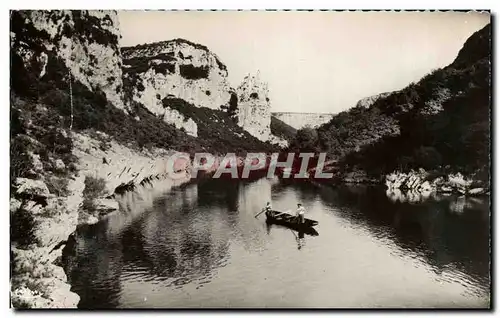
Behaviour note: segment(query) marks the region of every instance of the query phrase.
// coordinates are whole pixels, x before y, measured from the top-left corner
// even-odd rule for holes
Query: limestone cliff
[[[118,17],[116,11],[92,10],[35,10],[31,11],[11,11],[11,46],[12,72],[18,73],[18,78],[12,78],[13,84],[21,85],[26,80],[19,77],[36,74],[39,78],[53,75],[57,65],[51,62],[58,60],[62,61],[71,73],[72,81],[78,81],[92,91],[102,91],[114,106],[121,109],[125,108],[122,96],[123,88],[122,81],[121,58],[118,42],[120,37]],[[69,74],[65,78],[59,78],[58,81],[67,82],[69,88]]]
[[[169,95],[186,101],[199,107],[207,107],[213,109],[220,109],[220,106],[227,104],[230,98],[226,67],[215,54],[210,51],[204,46],[181,39],[173,40],[122,48],[124,78],[132,83],[134,88],[131,98],[151,108],[161,104],[161,100]]]
[[[372,105],[379,99],[384,98],[393,93],[391,92],[384,92],[386,93],[382,93],[370,96],[362,99],[357,102],[356,107],[359,107],[368,108]]]
[[[252,135],[263,141],[269,140],[271,134],[270,125],[271,119],[269,94],[268,85],[260,79],[259,72],[255,75],[247,75],[237,89],[238,101],[237,118],[238,116],[238,124]]]
[[[142,104],[156,116],[195,137],[199,137],[200,118],[194,109],[174,108],[168,100],[182,100],[192,106],[208,108],[214,111],[223,111],[234,118],[238,125],[253,136],[264,142],[268,141],[283,147],[287,145],[286,141],[280,138],[271,136],[270,125],[270,105],[267,85],[254,76],[247,76],[237,90],[230,87],[227,79],[228,73],[226,67],[214,53],[204,46],[181,39],[167,41],[122,48],[123,60],[123,78],[127,93],[126,99]]]
[[[276,147],[260,141],[237,125],[234,115],[237,101],[236,94],[223,87],[227,73],[224,66],[210,52],[201,53],[201,46],[193,45],[199,53],[198,59],[188,55],[190,49],[184,49],[186,42],[178,41],[177,53],[181,61],[173,67],[185,81],[179,80],[179,95],[185,98],[192,96],[197,106],[171,96],[155,95],[165,107],[162,112],[154,114],[154,104],[143,102],[144,95],[130,99],[129,91],[122,88],[123,78],[134,84],[128,86],[133,94],[144,91],[148,80],[147,72],[151,63],[154,72],[162,69],[167,72],[169,66],[158,62],[161,58],[148,59],[146,72],[131,73],[123,77],[116,12],[110,11],[12,11],[11,16],[10,164],[11,194],[10,208],[11,242],[11,305],[16,308],[39,308],[76,307],[80,298],[71,289],[61,263],[62,249],[72,249],[77,224],[93,223],[119,208],[118,197],[146,184],[161,189],[154,181],[162,182],[164,190],[189,179],[170,181],[164,179],[166,155],[176,151],[221,153],[234,152],[242,155],[247,152],[274,151]],[[218,91],[201,91],[201,82],[217,87]],[[209,78],[202,81],[194,78],[205,76],[210,62]],[[137,61],[141,64],[141,57],[128,57]],[[211,109],[203,106],[215,108],[226,105],[226,109]],[[134,215],[144,210],[133,208]],[[196,95],[197,90],[205,95]]]
[[[150,111],[161,118],[166,122],[174,125],[179,129],[183,129],[192,136],[197,136],[197,125],[192,119],[186,118],[178,111],[164,107],[162,100],[167,97],[180,98],[198,107],[205,107],[213,109],[218,109],[227,105],[230,99],[229,86],[227,79],[227,71],[225,66],[216,55],[203,46],[181,39],[122,48],[124,80],[129,91],[128,98],[142,104]]]

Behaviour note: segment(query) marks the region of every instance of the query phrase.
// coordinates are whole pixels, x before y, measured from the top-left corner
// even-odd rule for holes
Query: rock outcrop
[[[255,137],[264,142],[268,141],[283,147],[287,145],[286,141],[279,137],[271,136],[270,125],[270,105],[267,84],[263,83],[257,76],[247,76],[239,87],[235,90],[230,87],[227,79],[228,73],[226,67],[214,53],[204,46],[181,39],[122,48],[123,60],[123,78],[127,91],[127,99],[140,103],[156,116],[195,137],[199,136],[198,127],[199,123],[188,114],[193,111],[171,108],[165,100],[182,100],[193,106],[225,111],[231,116],[236,116],[238,125]]]
[[[121,58],[118,43],[120,36],[118,17],[116,11],[96,10],[24,10],[11,12],[11,51],[13,71],[22,76],[18,69],[23,67],[31,74],[37,74],[39,78],[46,76],[55,76],[57,65],[53,62],[60,59],[71,73],[71,80],[80,82],[92,91],[102,91],[110,102],[117,108],[124,109]],[[69,74],[64,74],[65,78],[55,79],[61,82],[68,82],[67,89],[70,89],[69,82],[70,78]]]
[[[198,107],[205,107],[213,109],[219,109],[229,103],[230,97],[230,89],[227,79],[228,73],[226,67],[214,53],[204,46],[181,39],[173,40],[122,48],[124,80],[129,84],[132,99],[143,104],[154,113],[158,113],[162,107],[161,100],[166,97],[173,97],[182,99]]]
[[[443,176],[432,178],[429,173],[423,169],[416,171],[413,170],[408,173],[396,172],[386,175],[385,182],[388,191],[408,191],[420,193],[429,193],[433,192],[440,193],[455,193],[463,195],[473,196],[485,194],[489,192],[487,188],[474,183],[472,179],[466,177],[460,173],[453,173],[443,177]]]
[[[268,141],[271,135],[270,125],[271,119],[269,94],[268,85],[260,79],[259,72],[255,75],[247,75],[237,89],[238,103],[237,115],[238,121],[238,125],[260,140],[263,141]]]
[[[39,197],[45,199],[47,199],[50,195],[49,191],[45,183],[41,180],[36,180],[24,178],[17,178],[15,181],[16,189],[17,187],[16,194],[24,196],[35,197]]]
[[[377,94],[372,96],[366,97],[362,99],[357,102],[356,107],[359,107],[368,108],[372,105],[379,99],[384,98],[392,94],[394,92],[384,92],[386,93]]]

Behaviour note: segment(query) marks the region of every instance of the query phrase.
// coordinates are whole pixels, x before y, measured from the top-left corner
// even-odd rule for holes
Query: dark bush
[[[37,223],[34,219],[32,214],[28,211],[21,207],[20,209],[13,213],[11,213],[10,220],[10,239],[20,245],[18,247],[26,247],[32,244],[36,243],[35,231]]]
[[[288,125],[282,121],[273,116],[271,116],[271,125],[270,123],[271,133],[274,135],[282,138],[286,140],[290,143],[295,139],[297,131],[296,129]]]
[[[105,180],[101,178],[97,178],[90,176],[86,176],[84,182],[85,186],[83,192],[83,197],[82,208],[87,211],[95,211],[95,205],[94,200],[101,196],[105,194],[105,190],[106,184]]]
[[[200,79],[204,79],[208,78],[209,74],[209,70],[208,66],[204,66],[198,67],[194,66],[191,64],[183,64],[185,65],[180,65],[180,75],[185,78],[188,79],[195,80]]]
[[[439,152],[433,147],[421,146],[415,150],[413,156],[414,160],[414,164],[413,168],[417,168],[432,169],[441,166],[442,162],[442,158]]]
[[[230,115],[236,114],[235,113],[238,107],[238,98],[236,93],[235,92],[231,92],[230,95],[229,106],[228,111]]]
[[[312,128],[307,127],[297,130],[295,139],[290,147],[290,148],[300,150],[304,152],[316,152],[319,150],[318,143],[318,134],[316,130]]]
[[[163,63],[161,64],[157,64],[153,65],[153,69],[154,69],[156,73],[160,73],[164,75],[172,74],[175,73],[175,64],[169,63]]]

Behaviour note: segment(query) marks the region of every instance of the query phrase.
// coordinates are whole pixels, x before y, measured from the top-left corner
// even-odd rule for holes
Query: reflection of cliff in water
[[[82,296],[81,308],[106,306],[115,307],[120,305],[118,297],[111,299],[112,295],[119,295],[123,288],[120,283],[122,277],[133,275],[140,268],[143,276],[155,283],[176,288],[192,282],[203,283],[209,282],[217,269],[226,265],[231,240],[238,240],[245,249],[259,249],[266,243],[261,235],[255,231],[254,222],[260,222],[253,216],[262,208],[263,202],[270,199],[271,183],[265,179],[246,182],[225,180],[210,179],[196,184],[189,184],[173,190],[150,202],[150,207],[146,209],[145,200],[127,198],[127,213],[117,214],[94,225],[82,227],[77,233],[75,248],[72,255],[67,255],[66,259],[70,280],[77,280],[75,292]],[[139,202],[138,207],[142,213],[129,213],[133,208],[133,202]]]
[[[418,197],[411,193],[409,197],[402,193],[397,201],[384,195],[385,189],[365,186],[343,186],[336,188],[322,187],[318,190],[324,203],[339,211],[340,216],[371,231],[375,236],[383,237],[390,233],[394,242],[403,248],[425,258],[433,267],[435,271],[440,272],[445,269],[457,269],[465,272],[475,279],[482,280],[481,277],[489,277],[489,204],[488,199],[469,198],[453,196],[437,196],[433,195]]]
[[[95,307],[108,308],[113,308],[117,306],[119,302],[116,292],[121,290],[121,280],[118,278],[122,275],[123,263],[123,246],[121,241],[106,235],[106,224],[102,222],[90,226],[83,226],[78,228],[75,237],[74,244],[70,249],[65,249],[63,255],[63,261],[68,278],[68,282],[73,286],[72,291],[77,293],[81,298],[79,308]],[[92,288],[86,288],[86,286],[92,286]]]
[[[261,223],[262,221],[253,217],[262,210],[267,201],[271,201],[271,194],[272,182],[268,179],[264,178],[257,180],[239,180],[213,179],[207,180],[199,186],[198,197],[202,205],[200,212],[205,208],[207,214],[214,213],[209,211],[217,210],[219,215],[223,219],[222,223],[227,225],[227,229],[226,233],[231,236],[233,240],[237,240],[241,246],[247,250],[252,250],[259,249],[267,243],[255,228],[255,222]],[[265,230],[264,225],[261,230]]]
[[[198,207],[198,186],[194,184],[181,189],[177,189],[154,201],[151,209],[144,211],[142,215],[136,218],[118,233],[108,231],[107,219],[94,225],[81,227],[77,232],[75,246],[72,253],[67,253],[65,257],[70,282],[77,280],[75,291],[83,298],[79,305],[81,308],[98,307],[117,307],[119,299],[115,296],[121,293],[120,277],[129,275],[127,268],[143,268],[143,275],[148,276],[158,284],[177,286],[196,280],[209,280],[214,269],[224,265],[228,251],[228,226],[227,209],[222,207],[214,214],[214,208],[210,208],[211,213],[204,213],[203,205]],[[113,225],[118,223],[113,218]],[[127,214],[122,217],[129,219]]]

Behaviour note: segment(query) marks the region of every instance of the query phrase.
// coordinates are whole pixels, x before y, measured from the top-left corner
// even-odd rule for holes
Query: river
[[[79,228],[75,247],[65,258],[66,268],[73,291],[81,296],[79,308],[284,308],[307,307],[321,308],[468,307],[490,307],[490,289],[489,245],[490,231],[489,198],[468,199],[452,196],[423,198],[415,195],[387,194],[383,188],[368,186],[332,187],[265,179],[250,182],[208,179],[195,184],[190,184],[144,199],[144,195],[131,195],[122,202],[123,211],[94,225]],[[254,217],[268,200],[279,210],[295,209],[297,201],[307,208],[306,217],[319,221],[318,236],[299,236],[289,229],[274,225],[266,225],[265,216]]]

